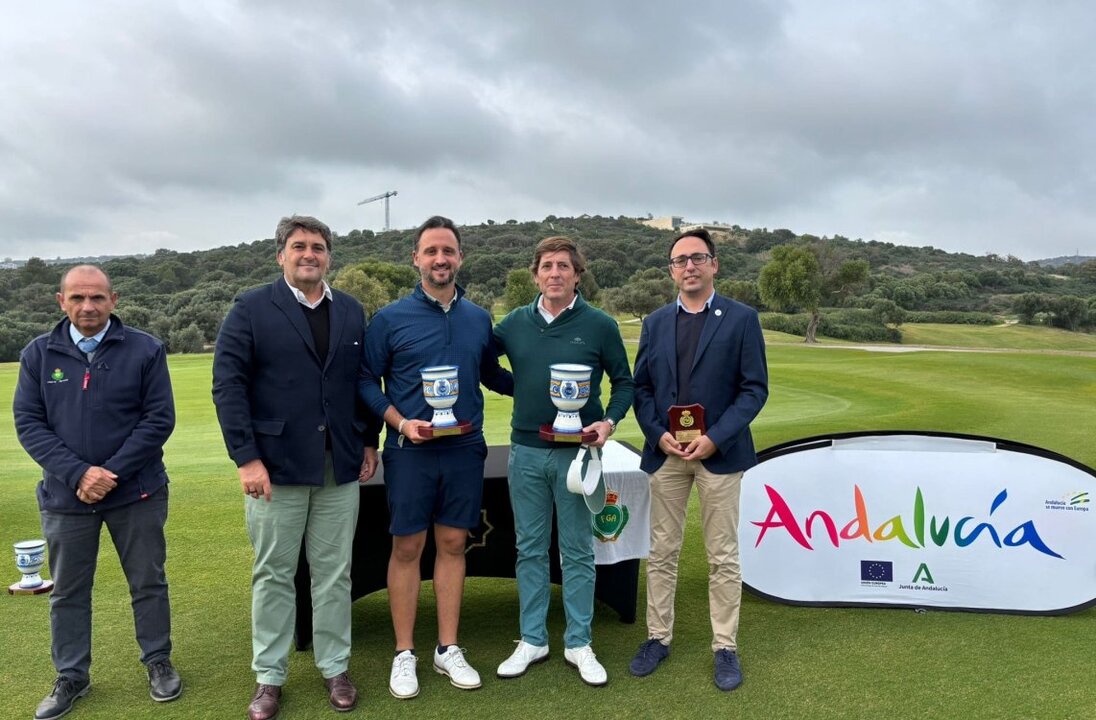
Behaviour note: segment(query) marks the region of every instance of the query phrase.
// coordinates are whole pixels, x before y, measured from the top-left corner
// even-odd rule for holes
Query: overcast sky
[[[0,39],[0,259],[201,249],[271,237],[280,215],[315,214],[339,232],[384,226],[383,202],[357,207],[367,197],[393,189],[392,225],[404,229],[437,212],[463,223],[573,215],[682,215],[688,218],[981,253],[1013,254],[1026,259],[1096,252],[1096,4],[1089,2],[819,2],[803,1],[619,2],[585,0],[444,2],[298,2],[52,0],[6,4]]]

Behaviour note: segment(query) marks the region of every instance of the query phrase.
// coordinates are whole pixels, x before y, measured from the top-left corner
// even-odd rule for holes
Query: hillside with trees
[[[877,242],[735,226],[714,233],[720,266],[716,287],[723,293],[761,309],[766,327],[809,336],[816,334],[852,339],[900,341],[902,322],[998,323],[1000,316],[1015,316],[1022,322],[1091,331],[1096,324],[1096,261],[1048,266],[995,255],[980,256]],[[527,270],[536,242],[553,234],[577,238],[589,262],[581,290],[589,300],[621,316],[642,317],[674,297],[674,287],[665,269],[672,231],[650,228],[629,217],[548,217],[539,222],[493,221],[461,228],[465,260],[458,279],[476,304],[508,308],[528,302],[536,291]],[[272,238],[188,253],[159,250],[150,256],[114,258],[102,263],[121,298],[115,311],[124,320],[165,340],[171,352],[199,352],[214,342],[220,323],[236,294],[279,277]],[[413,229],[380,233],[356,230],[335,239],[331,283],[356,295],[371,312],[409,291],[418,278],[410,263]],[[0,361],[16,361],[20,349],[32,338],[53,326],[61,316],[54,296],[62,273],[73,263],[49,263],[33,257],[22,268],[0,269],[0,298],[5,309],[0,322]]]

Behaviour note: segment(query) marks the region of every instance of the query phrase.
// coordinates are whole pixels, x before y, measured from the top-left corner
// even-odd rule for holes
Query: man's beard
[[[448,273],[447,281],[439,282],[434,279],[434,273],[439,271],[442,269],[431,269],[431,271],[426,274],[426,281],[432,288],[441,289],[447,288],[455,283],[455,274],[450,266],[443,269]]]

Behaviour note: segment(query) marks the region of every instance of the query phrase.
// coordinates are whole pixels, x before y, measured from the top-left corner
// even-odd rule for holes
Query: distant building
[[[719,223],[704,223],[686,222],[682,216],[666,216],[653,218],[639,219],[640,223],[653,228],[683,232],[699,229],[704,229],[714,233],[731,233],[735,230],[735,226]]]
[[[705,229],[712,233],[729,233],[736,229],[733,226],[722,223],[682,223],[678,229],[683,232],[700,229]]]
[[[679,216],[667,216],[640,220],[640,223],[653,228],[667,230],[678,230],[682,225],[683,221],[683,217]]]

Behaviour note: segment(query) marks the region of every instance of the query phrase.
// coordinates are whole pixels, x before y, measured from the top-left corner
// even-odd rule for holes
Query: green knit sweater
[[[590,398],[579,413],[584,427],[607,416],[619,424],[632,404],[634,385],[624,345],[616,322],[602,311],[587,304],[579,294],[572,309],[566,310],[548,324],[537,310],[540,299],[539,294],[531,304],[514,310],[496,325],[494,333],[503,353],[509,358],[515,381],[511,441],[525,446],[547,448],[557,446],[538,437],[540,425],[553,423],[557,411],[548,394],[550,365],[560,363],[580,363],[593,367]],[[609,378],[611,389],[608,409],[604,408],[601,401],[601,384],[605,374]]]

